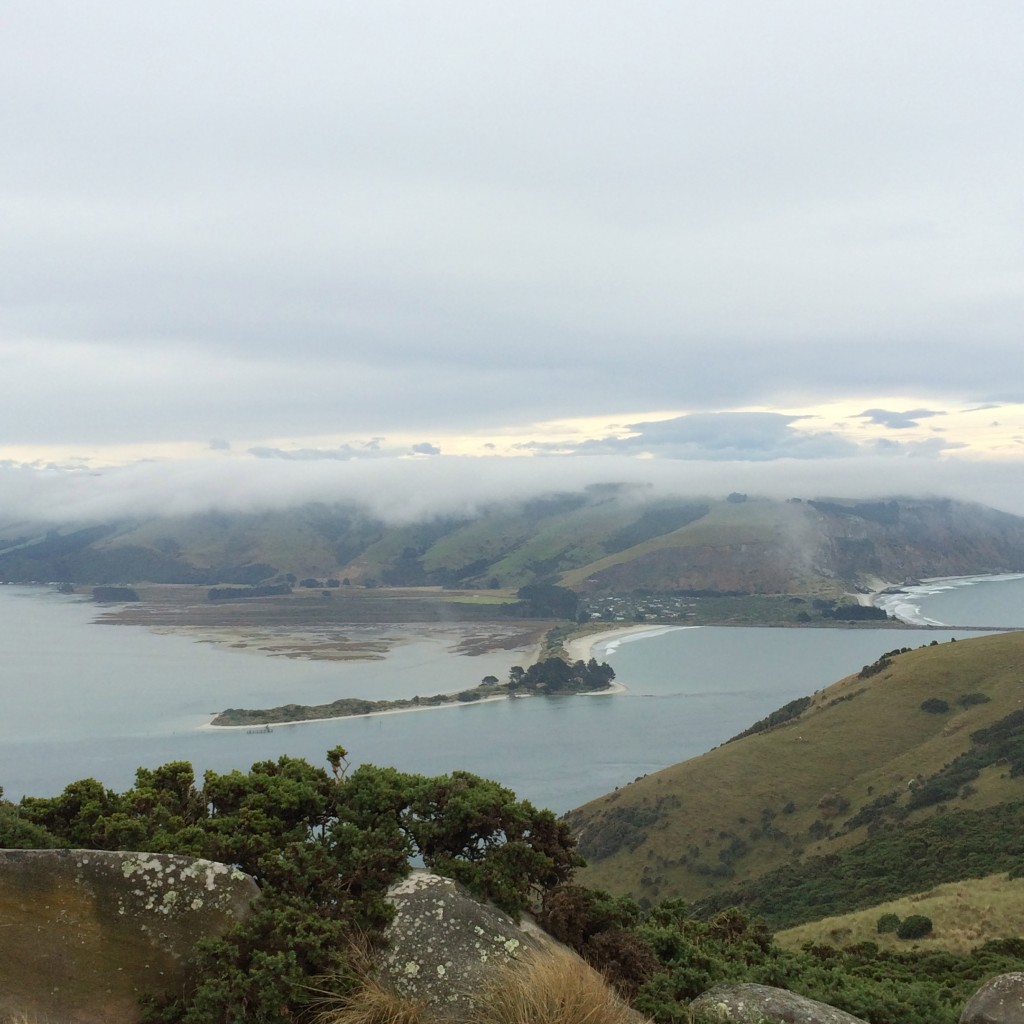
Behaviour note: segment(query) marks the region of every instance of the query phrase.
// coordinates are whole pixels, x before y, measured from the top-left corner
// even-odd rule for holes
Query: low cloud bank
[[[282,508],[314,501],[359,503],[390,522],[407,522],[448,514],[470,514],[481,507],[609,483],[631,484],[636,497],[671,494],[721,496],[733,491],[779,498],[796,497],[876,498],[886,496],[941,496],[979,502],[1024,516],[1024,463],[1020,461],[968,461],[949,457],[929,459],[871,456],[843,459],[778,459],[763,462],[658,460],[606,454],[583,458],[433,456],[401,459],[286,461],[225,454],[190,461],[146,462],[101,471],[0,464],[0,523],[95,521],[131,516],[182,515],[214,510],[237,512]]]

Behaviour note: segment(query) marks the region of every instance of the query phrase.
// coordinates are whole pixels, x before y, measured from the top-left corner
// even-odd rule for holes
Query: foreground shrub
[[[614,897],[606,892],[566,884],[548,892],[537,916],[538,923],[551,935],[570,947],[607,979],[624,998],[631,999],[659,969],[659,963],[651,946],[635,929],[641,918],[640,906],[628,898]]]

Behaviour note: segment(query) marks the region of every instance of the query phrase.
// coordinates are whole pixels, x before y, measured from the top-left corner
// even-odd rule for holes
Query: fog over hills
[[[508,481],[479,480],[473,500],[453,494],[429,513],[421,495],[375,491],[376,502],[361,501],[356,490],[343,500],[295,503],[295,491],[277,507],[238,508],[179,511],[171,495],[164,514],[142,513],[44,523],[10,519],[0,536],[0,580],[57,580],[74,582],[257,583],[280,577],[344,580],[346,584],[514,589],[539,582],[562,584],[580,592],[677,591],[700,590],[756,594],[840,594],[928,576],[1024,570],[1024,519],[998,510],[944,498],[883,497],[858,501],[830,495],[775,499],[739,491],[674,493],[647,483],[595,483],[579,489],[509,496]]]
[[[1024,476],[1011,464],[991,460],[945,459],[861,455],[844,459],[772,457],[761,459],[660,459],[619,455],[511,457],[407,456],[367,451],[333,459],[320,452],[301,458],[259,458],[225,452],[208,458],[141,461],[91,470],[68,464],[19,464],[0,461],[0,532],[14,521],[92,522],[137,515],[183,515],[216,509],[230,512],[280,509],[315,501],[349,501],[368,506],[375,515],[389,522],[408,522],[438,515],[471,514],[477,507],[613,482],[637,485],[656,495],[728,494],[734,490],[776,498],[823,495],[862,500],[897,494],[915,497],[939,496],[978,502],[1024,515]]]

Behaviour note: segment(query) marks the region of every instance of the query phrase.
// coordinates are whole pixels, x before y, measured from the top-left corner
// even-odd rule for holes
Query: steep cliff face
[[[819,501],[807,502],[808,514],[814,516],[821,532],[820,565],[833,573],[836,578],[855,585],[875,576],[898,583],[913,578],[1024,570],[1024,520],[989,508],[937,499],[929,501],[892,500],[887,502],[845,503]]]

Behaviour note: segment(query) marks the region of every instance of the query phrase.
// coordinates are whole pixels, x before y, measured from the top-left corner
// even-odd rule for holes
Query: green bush
[[[912,939],[921,938],[930,934],[933,929],[933,922],[929,917],[922,915],[910,915],[902,921],[896,929],[896,936],[901,939]]]
[[[880,916],[876,925],[876,931],[881,934],[896,932],[902,922],[900,918],[897,914],[889,912]]]
[[[972,706],[990,702],[991,698],[985,694],[980,692],[972,692],[961,695],[957,700],[957,703],[965,708]]]
[[[950,710],[950,706],[947,701],[935,698],[928,698],[920,704],[920,710],[933,714],[945,714]]]

